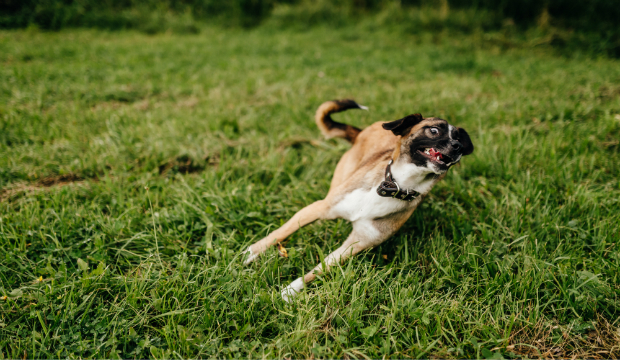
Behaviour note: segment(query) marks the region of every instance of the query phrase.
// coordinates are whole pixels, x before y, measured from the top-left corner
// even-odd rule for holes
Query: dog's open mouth
[[[423,148],[425,149],[418,150],[418,152],[433,162],[443,165],[447,165],[447,166],[451,165],[459,160],[461,158],[454,160],[449,156],[438,151],[433,148]]]

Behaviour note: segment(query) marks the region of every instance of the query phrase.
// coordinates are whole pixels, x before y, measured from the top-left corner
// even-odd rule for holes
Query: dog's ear
[[[464,155],[468,155],[472,153],[474,151],[474,147],[468,134],[463,128],[458,128],[458,139],[460,143],[461,143],[463,147],[462,150],[462,154]]]
[[[383,123],[382,126],[384,129],[392,131],[396,135],[401,136],[407,133],[410,128],[421,122],[424,119],[420,113],[409,115],[401,119],[390,122]]]

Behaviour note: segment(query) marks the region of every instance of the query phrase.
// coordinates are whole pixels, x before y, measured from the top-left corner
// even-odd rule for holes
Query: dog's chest
[[[376,189],[373,188],[369,190],[357,189],[349,193],[345,196],[331,209],[330,214],[333,217],[339,217],[354,222],[358,220],[370,220],[383,217],[393,213],[401,211],[416,204],[420,200],[416,199],[411,202],[401,200],[387,197],[381,197],[376,193]]]

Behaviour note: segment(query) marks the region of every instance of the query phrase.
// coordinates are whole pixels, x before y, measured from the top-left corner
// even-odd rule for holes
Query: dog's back
[[[394,145],[398,143],[398,137],[389,131],[385,131],[381,126],[382,122],[378,122],[362,130],[353,126],[335,121],[331,118],[331,114],[351,109],[363,109],[367,111],[367,107],[360,105],[352,99],[326,101],[320,105],[315,114],[315,120],[323,135],[328,138],[339,137],[347,140],[354,145],[343,155],[336,168],[331,183],[331,189],[335,189],[340,184],[353,175],[356,171],[361,170],[368,175],[381,177],[384,170],[372,171],[373,167],[378,164],[380,159],[389,159],[395,149]]]

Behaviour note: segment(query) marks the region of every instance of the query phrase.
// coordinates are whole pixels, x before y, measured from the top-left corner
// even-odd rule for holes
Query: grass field
[[[114,33],[79,30],[50,33],[27,31],[0,32],[0,349],[0,358],[192,358],[381,358],[620,357],[620,65],[617,60],[559,57],[545,47],[509,47],[478,33],[453,37],[443,33],[409,35],[351,27],[278,33],[265,27],[249,31],[206,29],[194,35]],[[279,258],[275,250],[250,267],[242,266],[239,252],[287,220],[296,210],[326,195],[334,165],[349,146],[341,140],[323,140],[311,117],[321,101],[344,97],[356,99],[371,110],[338,114],[338,119],[361,127],[418,112],[442,117],[468,130],[477,149],[440,183],[396,236],[315,281],[291,305],[281,301],[279,289],[307,271],[344,240],[351,226],[343,221],[321,221],[295,233],[286,243],[290,258]]]

